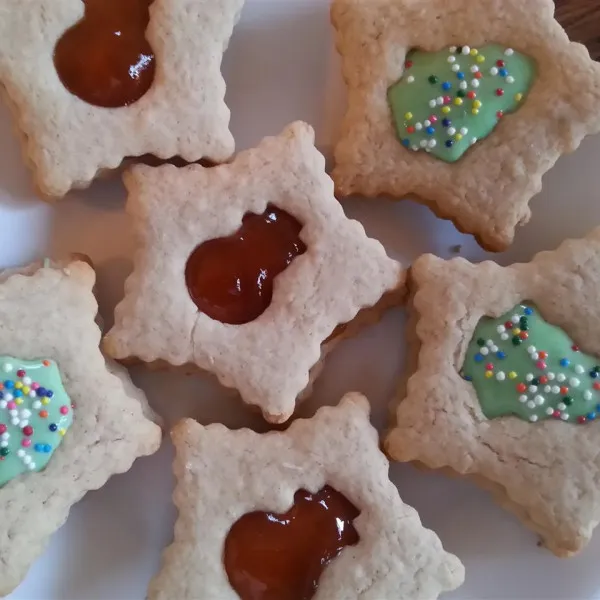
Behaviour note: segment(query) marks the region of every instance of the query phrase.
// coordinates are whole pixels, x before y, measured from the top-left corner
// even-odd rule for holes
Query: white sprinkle
[[[462,90],[466,90],[468,86],[468,83],[465,81],[461,81],[459,84],[459,88]]]
[[[7,442],[9,441],[1,441],[0,443],[0,447],[7,447],[9,443]]]
[[[528,346],[527,351],[530,354],[532,354],[536,352],[538,350],[534,347],[536,346]]]
[[[527,402],[528,398],[528,396],[526,395],[520,395],[518,399],[519,401],[519,402],[523,403]]]
[[[559,373],[556,378],[558,382],[564,382],[566,380],[566,376],[562,373]]]
[[[526,376],[526,381],[532,381],[534,377],[532,373],[528,373]]]
[[[24,457],[26,453],[25,452],[23,449],[19,449],[17,452],[17,456],[22,458],[23,457]]]
[[[436,100],[434,99],[433,99],[429,101],[429,106],[432,108],[434,108],[437,104]]]
[[[32,405],[33,409],[37,410],[41,409],[42,405],[42,403],[38,400],[32,403]]]
[[[504,333],[506,329],[504,325],[499,325],[497,328],[497,333],[502,334],[500,333]],[[465,133],[467,132],[465,127],[460,130],[462,134],[463,133],[463,129],[465,129]]]
[[[530,385],[528,389],[530,393],[536,393],[538,391],[538,387],[534,385]]]
[[[501,340],[505,341],[509,339],[509,337],[510,337],[508,333],[505,332],[500,335],[501,339]],[[473,144],[477,141],[475,137],[471,140],[471,144]]]
[[[506,378],[506,376],[504,372],[501,371],[496,374],[496,379],[499,381],[504,381]]]
[[[457,49],[457,46],[451,46],[449,49],[450,52],[452,53],[456,53]]]
[[[478,139],[477,137],[473,137],[470,142],[471,145],[473,145],[477,143]],[[507,336],[507,337],[502,339],[508,339],[508,334],[502,334]]]
[[[540,395],[536,395],[534,398],[534,401],[537,406],[540,406],[544,404],[545,402],[545,401],[544,397]]]
[[[545,412],[546,412],[547,415],[552,415],[554,411],[555,410],[551,407],[547,407]]]
[[[423,123],[423,124],[425,127],[429,127],[431,125],[431,121],[429,120],[425,120]]]
[[[415,125],[415,129],[418,131],[421,131],[423,127],[423,124],[419,122],[418,121]]]
[[[412,144],[411,149],[416,152],[417,151],[419,150],[419,147],[415,145],[413,145]]]
[[[456,57],[452,55],[450,55],[447,60],[450,63],[454,63],[456,61]]]
[[[490,347],[490,350],[494,353],[498,352],[499,348],[495,345],[494,345]]]
[[[431,149],[427,146],[425,149],[426,152],[429,153],[431,152]]]
[[[473,73],[475,73],[479,72],[479,67],[477,65],[473,65],[472,67],[471,65],[470,71]]]
[[[436,102],[437,105],[443,105],[444,103],[444,99],[441,95],[440,97],[437,97]]]
[[[424,139],[420,141],[420,147],[422,148],[426,148],[428,144],[428,141]]]
[[[460,69],[460,65],[458,64],[454,64],[451,69],[452,69],[453,72],[458,72]]]
[[[591,400],[592,400],[593,396],[592,392],[590,390],[586,390],[583,395],[584,399],[588,401]]]
[[[538,420],[538,416],[534,414],[532,414],[531,416],[530,414],[529,420],[532,422],[536,422]]]
[[[26,419],[22,419],[19,423],[19,427],[23,428],[27,426],[29,423],[30,422]]]
[[[447,134],[451,136],[455,134],[456,133],[456,129],[453,127],[449,127],[447,130]]]
[[[28,409],[23,409],[21,412],[21,417],[24,418],[29,418],[31,415],[32,414],[30,410]]]
[[[564,411],[566,409],[566,405],[562,402],[560,402],[559,404],[558,402],[557,408],[562,411]]]
[[[536,406],[535,402],[533,400],[529,400],[527,403],[527,407],[531,409],[534,409]]]
[[[578,387],[580,384],[580,380],[577,378],[573,377],[569,379],[569,382],[570,386],[574,387]]]
[[[35,390],[30,390],[30,391],[28,395],[29,397],[33,398],[37,397],[37,394]]]
[[[412,75],[411,75],[407,77],[407,82],[409,83],[413,83],[415,81],[415,77]]]
[[[574,369],[577,374],[583,374],[585,370],[583,366],[581,365],[576,365]]]
[[[504,53],[507,56],[512,56],[514,54],[514,50],[511,48],[507,48]]]
[[[468,128],[466,127],[462,127],[460,130],[461,135],[463,135],[464,136],[468,134]],[[503,325],[499,326],[502,327],[502,332],[499,331],[499,333],[501,333],[505,331],[505,327]]]
[[[0,436],[2,440],[6,440],[10,439],[10,435],[7,431]]]
[[[553,372],[549,372],[547,375],[548,379],[550,380],[554,380],[555,378],[555,374]]]
[[[26,464],[30,464],[32,461],[32,457],[28,455],[27,454],[24,458],[23,456],[23,462]]]
[[[465,55],[469,55],[470,53],[471,48],[468,46],[463,46],[462,49],[462,54]]]
[[[5,400],[1,400],[0,403],[0,409],[6,409],[7,403],[7,401]]]
[[[4,372],[8,373],[13,371],[14,367],[13,367],[12,363],[5,363],[3,366],[3,368]]]
[[[539,358],[539,354],[536,352],[532,353],[531,356],[532,360],[538,360]]]
[[[428,141],[428,147],[431,149],[435,148],[437,144],[437,141],[434,139],[432,139]]]
[[[565,412],[563,412],[560,417],[563,421],[567,421],[569,418],[569,414]]]
[[[513,84],[515,80],[514,77],[509,75],[505,79],[506,83],[511,84]]]
[[[15,426],[18,426],[19,424],[19,419],[17,417],[13,417],[11,420],[11,424]]]
[[[555,385],[553,385],[551,390],[553,394],[559,394],[560,392],[560,387]]]
[[[10,410],[9,411],[9,415],[12,417],[17,417],[18,415],[18,410],[14,409]]]
[[[5,393],[4,395],[4,399],[8,402],[12,401],[14,398],[12,394],[10,393]]]
[[[515,324],[519,323],[520,319],[519,315],[516,315],[516,314],[511,317],[511,321]]]
[[[33,471],[34,470],[36,469],[36,464],[33,462],[32,462],[27,465],[29,470]]]
[[[27,386],[31,385],[32,381],[31,378],[26,376],[22,380],[23,384]]]
[[[485,356],[489,354],[489,349],[485,346],[480,349],[480,353]]]
[[[546,385],[544,388],[544,392],[546,393],[550,393],[552,388],[551,387],[550,385]]]
[[[474,88],[478,88],[480,84],[479,80],[475,79],[474,78],[471,82],[471,86]]]
[[[498,69],[497,67],[493,67],[490,69],[490,73],[493,77],[494,76],[498,75]]]

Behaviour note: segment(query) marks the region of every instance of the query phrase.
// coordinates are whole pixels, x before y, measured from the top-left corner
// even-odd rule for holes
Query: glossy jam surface
[[[241,227],[231,236],[210,240],[197,247],[188,260],[185,273],[186,282],[191,297],[201,312],[216,320],[230,324],[243,324],[253,321],[267,309],[272,299],[274,278],[288,267],[294,259],[306,251],[306,247],[299,237],[302,226],[296,219],[284,211],[270,205],[261,216],[250,212],[244,216]]]
[[[155,62],[152,49],[144,35],[149,22],[149,6],[153,0],[84,0],[85,12],[81,20],[65,32],[56,45],[54,56],[55,68],[64,86],[73,94],[91,105],[109,108],[127,106],[139,100],[151,87],[155,72]]]
[[[360,539],[352,523],[360,513],[347,498],[329,486],[326,486],[315,495],[301,489],[295,494],[293,507],[285,514],[257,512],[246,514],[233,525],[225,541],[224,562],[230,583],[242,600],[310,600],[316,592],[320,576],[329,563],[336,558],[343,548],[357,544]]]

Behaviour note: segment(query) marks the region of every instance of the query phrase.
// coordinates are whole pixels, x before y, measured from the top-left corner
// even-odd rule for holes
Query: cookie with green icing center
[[[480,320],[468,347],[462,372],[463,377],[473,385],[485,416],[490,419],[510,415],[532,422],[550,418],[583,424],[595,420],[600,412],[600,360],[581,351],[562,329],[545,321],[533,304],[518,306],[501,317],[496,319],[485,317]]]
[[[532,59],[512,49],[495,44],[491,44],[478,48],[454,47],[436,52],[412,51],[407,55],[404,73],[402,79],[388,89],[388,99],[400,143],[409,149],[426,151],[446,162],[456,162],[474,144],[491,134],[504,115],[517,110],[525,99],[536,77],[536,66]]]
[[[57,363],[51,360],[26,361],[11,357],[0,357],[0,487],[23,473],[44,470],[72,423],[73,413],[71,402],[63,386]]]

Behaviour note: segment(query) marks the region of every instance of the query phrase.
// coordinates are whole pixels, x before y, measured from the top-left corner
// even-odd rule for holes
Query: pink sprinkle
[[[7,407],[9,410],[13,410],[17,409],[17,406],[15,402],[13,401],[11,401],[7,403]]]
[[[2,434],[6,432],[7,430],[7,426],[4,424],[0,424],[0,434]]]
[[[443,101],[444,99],[444,104],[450,104],[452,100],[451,96],[444,96]]]
[[[438,121],[438,117],[435,115],[431,115],[429,118],[430,122],[432,123],[436,123]]]
[[[39,389],[40,386],[39,383],[35,382],[30,385],[31,389],[35,390]]]
[[[542,370],[545,369],[546,369],[546,363],[542,360],[538,360],[536,364],[537,368]]]
[[[492,370],[494,369],[494,365],[492,363],[488,363],[487,365],[486,363],[486,369],[488,370]]]
[[[65,405],[63,405],[60,409],[60,413],[63,415],[67,415],[69,412],[69,408]]]
[[[30,447],[32,443],[31,439],[23,439],[21,443],[22,446],[25,447]]]

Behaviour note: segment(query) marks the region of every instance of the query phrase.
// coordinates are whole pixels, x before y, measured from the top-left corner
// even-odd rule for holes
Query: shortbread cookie
[[[159,448],[161,429],[144,415],[149,413],[143,393],[134,387],[124,370],[106,361],[99,350],[100,332],[95,322],[97,306],[92,290],[95,278],[93,269],[85,262],[47,263],[0,275],[0,519],[4,525],[0,534],[0,596],[10,593],[22,580],[34,559],[42,552],[50,535],[63,524],[72,505],[88,491],[101,487],[112,474],[126,472],[137,457],[151,454]]]
[[[101,170],[118,168],[124,158],[150,154],[165,160],[178,156],[190,162],[206,159],[219,162],[229,158],[234,150],[234,142],[228,128],[230,112],[224,102],[225,86],[220,70],[221,60],[244,0],[40,0],[25,4],[20,0],[4,0],[0,5],[0,81],[24,139],[24,151],[42,195],[59,198],[75,187],[86,187]]]
[[[461,585],[465,570],[456,557],[444,551],[436,535],[423,527],[415,510],[403,503],[388,476],[388,462],[378,448],[378,435],[369,422],[369,404],[362,395],[348,393],[338,407],[322,407],[313,419],[295,421],[287,431],[261,435],[249,430],[230,431],[221,425],[202,426],[188,419],[175,426],[172,435],[176,450],[174,470],[178,482],[173,497],[179,512],[173,544],[164,552],[162,569],[150,584],[149,600],[184,599],[223,600],[231,599],[306,598],[343,600],[397,598],[432,599]]]
[[[116,309],[115,325],[103,342],[108,354],[122,361],[136,357],[148,363],[160,361],[176,366],[191,364],[215,373],[224,385],[237,388],[246,402],[259,407],[270,422],[283,422],[293,414],[296,398],[309,383],[309,371],[318,362],[337,326],[351,322],[360,310],[378,304],[386,293],[400,296],[404,289],[404,269],[388,256],[380,243],[367,237],[360,223],[347,219],[333,195],[333,184],[324,171],[324,158],[314,147],[314,131],[304,123],[295,123],[279,136],[263,140],[257,148],[241,153],[233,163],[209,169],[196,165],[184,168],[135,166],[124,178],[129,194],[127,209],[132,218],[139,243],[133,273],[127,281],[125,298]]]
[[[472,233],[483,246],[491,250],[503,250],[512,242],[516,227],[530,220],[529,199],[541,189],[541,178],[562,154],[576,149],[585,135],[600,131],[600,64],[593,62],[583,46],[571,42],[553,17],[553,0],[483,0],[475,3],[468,0],[333,0],[332,17],[347,86],[349,105],[335,152],[336,166],[332,174],[340,196],[356,193],[372,197],[385,194],[401,199],[411,194],[441,217],[451,219],[461,231]]]
[[[598,441],[600,437],[600,314],[596,299],[600,293],[600,228],[582,240],[565,242],[557,251],[540,253],[529,263],[503,267],[490,262],[474,265],[460,258],[448,262],[429,255],[418,260],[412,269],[418,360],[396,411],[396,425],[387,438],[386,447],[390,456],[399,461],[416,461],[434,469],[446,469],[475,479],[541,537],[545,545],[558,556],[572,555],[586,544],[600,518]]]

